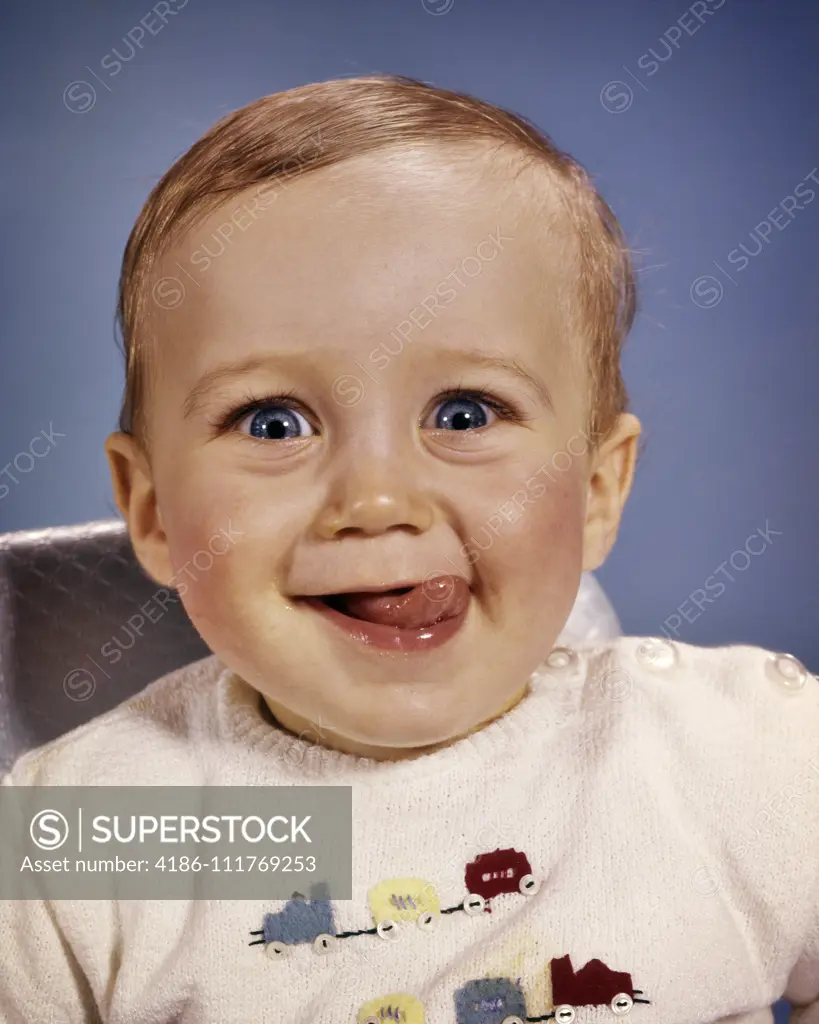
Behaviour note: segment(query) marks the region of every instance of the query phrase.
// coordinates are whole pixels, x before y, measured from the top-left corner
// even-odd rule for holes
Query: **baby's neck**
[[[308,721],[290,725],[281,720],[288,717],[288,713],[271,704],[263,694],[259,694],[262,715],[271,725],[301,740],[307,737],[321,737],[315,744],[338,752],[381,761],[401,761],[416,758],[449,747],[468,736],[480,731],[507,713],[521,701],[529,691],[529,682],[524,687],[491,716],[465,731],[438,743],[415,747],[395,747],[372,745],[348,739],[332,732],[323,725],[320,729]]]

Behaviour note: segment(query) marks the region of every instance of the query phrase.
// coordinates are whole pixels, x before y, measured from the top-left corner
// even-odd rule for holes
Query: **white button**
[[[563,1004],[555,1008],[554,1015],[554,1019],[560,1024],[572,1024],[576,1019],[576,1013],[573,1007],[567,1004]]]
[[[531,874],[525,874],[519,881],[519,888],[520,892],[526,895],[534,895],[540,890],[540,882]]]
[[[634,1005],[633,998],[626,993],[620,993],[611,1000],[610,1007],[613,1014],[618,1015],[624,1015],[630,1012]]]
[[[566,647],[556,647],[551,651],[546,660],[546,665],[551,668],[561,670],[575,667],[578,661],[578,657],[575,651]]]
[[[383,919],[376,925],[376,930],[379,937],[388,941],[395,941],[401,937],[396,922],[390,919]]]
[[[792,691],[797,691],[804,687],[807,677],[807,672],[803,665],[794,657],[789,654],[776,653],[769,656],[766,667],[769,677],[786,689]]]
[[[644,667],[664,671],[673,667],[678,659],[675,647],[670,641],[658,638],[649,638],[641,643],[636,650],[636,658]]]
[[[328,933],[320,933],[313,941],[313,947],[316,953],[324,955],[331,952],[337,947],[337,941],[334,936]]]
[[[486,904],[484,897],[478,894],[470,893],[464,901],[464,911],[471,916],[476,916],[484,912]]]

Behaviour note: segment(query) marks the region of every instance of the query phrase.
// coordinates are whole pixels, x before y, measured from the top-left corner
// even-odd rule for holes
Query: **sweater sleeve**
[[[59,924],[55,906],[51,901],[39,900],[0,900],[0,1020],[5,1024],[30,1024],[35,1020],[40,1024],[97,1024],[101,1019],[90,986],[76,955]],[[14,785],[10,773],[0,780],[3,786]]]
[[[791,1024],[819,1024],[819,927],[816,928],[813,938],[792,970],[783,997],[792,1004]]]
[[[812,886],[804,895],[811,910],[811,925],[799,957],[790,972],[783,996],[793,1006],[789,1024],[819,1024],[819,874],[814,868]],[[819,806],[815,798],[804,810],[811,825],[804,847],[804,856],[807,863],[816,863],[811,854],[811,850],[815,850],[819,833]],[[814,720],[811,724],[811,747],[816,743],[812,738],[815,734],[816,724]],[[817,768],[812,758],[808,761],[812,768]]]

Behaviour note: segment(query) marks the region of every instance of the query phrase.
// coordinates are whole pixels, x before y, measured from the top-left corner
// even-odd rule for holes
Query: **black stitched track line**
[[[449,908],[441,909],[440,914],[442,915],[464,910],[464,904],[463,902],[458,905]]]
[[[372,934],[371,935],[377,934],[377,928],[372,928],[370,929],[355,931],[351,931],[336,933],[335,938],[340,939],[362,935]]]

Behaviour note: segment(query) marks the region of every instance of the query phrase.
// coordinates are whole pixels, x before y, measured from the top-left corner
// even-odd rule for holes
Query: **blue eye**
[[[244,418],[249,424],[249,432],[251,436],[266,440],[281,440],[310,435],[312,428],[304,416],[293,409],[284,405],[267,404]],[[307,431],[306,435],[300,428],[303,424]]]
[[[248,438],[268,441],[287,440],[316,436],[320,432],[305,415],[306,410],[294,392],[288,391],[262,397],[248,396],[244,404],[214,419],[210,424],[217,435],[229,431],[237,431]],[[481,428],[498,420],[521,424],[531,419],[520,407],[507,401],[502,401],[481,390],[450,389],[439,396],[432,429],[464,432]]]
[[[485,403],[469,397],[457,397],[448,399],[442,402],[435,417],[435,425],[437,429],[449,429],[460,431],[478,428],[485,426],[488,420],[484,407]]]

